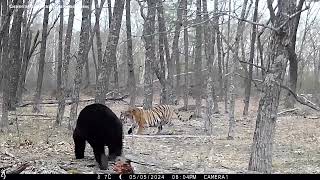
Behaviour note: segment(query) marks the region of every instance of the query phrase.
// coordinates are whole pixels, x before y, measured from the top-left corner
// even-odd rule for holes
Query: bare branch
[[[272,1],[271,0],[267,0],[267,4],[270,14],[270,19],[273,24],[275,21],[276,16],[274,10],[272,6]]]
[[[309,7],[308,5],[307,7],[301,10],[300,10],[293,14],[288,17],[288,18],[283,24],[276,28],[276,31],[278,31],[282,28],[291,20],[302,12],[310,8]]]

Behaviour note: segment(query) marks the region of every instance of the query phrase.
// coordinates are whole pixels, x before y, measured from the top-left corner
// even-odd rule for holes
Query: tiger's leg
[[[141,133],[142,135],[143,128],[144,127],[139,125],[138,132],[136,133],[140,135]]]
[[[158,128],[158,130],[156,134],[160,134],[161,130],[163,129],[162,125],[159,125]]]
[[[138,125],[134,124],[129,128],[128,133],[129,134],[133,133],[133,131],[136,127]]]

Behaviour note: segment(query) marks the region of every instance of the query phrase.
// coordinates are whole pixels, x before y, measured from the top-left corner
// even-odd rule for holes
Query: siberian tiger
[[[192,115],[187,119],[183,120],[181,116],[177,110],[172,107],[168,105],[159,105],[149,109],[145,110],[140,108],[134,107],[130,107],[127,111],[121,112],[120,119],[124,121],[124,120],[129,119],[131,120],[132,125],[128,131],[128,134],[131,134],[136,127],[139,126],[137,134],[141,134],[143,129],[147,127],[157,127],[158,129],[157,134],[159,134],[162,129],[162,126],[167,124],[171,127],[173,125],[171,121],[173,114],[176,114],[180,121],[184,121],[189,120],[191,119]]]

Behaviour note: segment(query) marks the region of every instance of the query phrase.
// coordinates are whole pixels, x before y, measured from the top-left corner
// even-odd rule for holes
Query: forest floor
[[[196,118],[186,122],[181,122],[175,119],[172,127],[164,127],[161,136],[153,135],[155,128],[146,129],[145,133],[150,135],[136,136],[126,135],[124,139],[124,155],[131,160],[136,173],[245,173],[248,165],[258,105],[258,98],[252,98],[248,118],[244,119],[242,115],[243,105],[243,100],[238,98],[236,102],[236,127],[234,140],[227,140],[228,126],[228,115],[224,113],[224,102],[219,103],[221,113],[213,116],[213,130],[211,136],[204,132],[204,119]],[[8,167],[12,169],[26,162],[30,165],[21,173],[104,173],[98,167],[95,162],[91,147],[87,145],[84,159],[78,160],[74,159],[72,134],[67,129],[67,117],[60,128],[53,126],[56,115],[57,105],[44,105],[40,114],[32,113],[32,106],[18,108],[16,115],[10,114],[10,125],[8,133],[0,133],[0,167]],[[277,122],[275,138],[273,149],[273,173],[320,173],[320,113],[298,104],[295,111],[281,114]],[[125,101],[108,101],[107,105],[119,116],[121,111],[129,107]],[[91,102],[80,103],[79,111]],[[70,106],[67,106],[65,115],[69,115]],[[284,110],[281,104],[279,112]],[[125,126],[125,135],[128,128]],[[193,101],[189,101],[192,105]]]

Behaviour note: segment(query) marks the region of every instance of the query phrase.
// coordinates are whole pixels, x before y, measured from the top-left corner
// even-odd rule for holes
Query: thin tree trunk
[[[95,10],[95,27],[94,29],[96,37],[97,53],[96,76],[96,84],[97,84],[99,72],[99,67],[101,67],[102,63],[102,43],[100,31],[100,19],[101,11],[102,9],[100,8],[105,2],[105,0],[102,0],[99,8],[98,2],[98,0],[94,0],[96,12]],[[92,48],[93,52],[95,52],[94,51]],[[93,48],[93,44],[92,47]]]
[[[27,31],[27,35],[25,39],[24,46],[24,48],[22,58],[22,64],[20,72],[18,85],[17,94],[17,98],[18,102],[20,102],[22,101],[22,97],[23,93],[25,90],[25,84],[26,74],[30,58],[29,55],[31,43],[32,38],[32,34],[30,30],[25,30]],[[34,38],[38,38],[37,36]]]
[[[126,0],[126,24],[127,42],[127,60],[129,72],[128,75],[128,85],[130,89],[129,90],[131,95],[130,97],[130,101],[129,105],[133,107],[135,105],[136,95],[136,84],[134,68],[134,62],[132,52],[132,42],[131,27],[130,4],[130,0]]]
[[[63,98],[59,99],[57,114],[56,117],[56,123],[60,124],[62,122],[65,110],[65,101],[68,88],[67,86],[68,84],[69,64],[71,57],[70,53],[72,34],[74,18],[74,10],[75,0],[70,0],[69,5],[70,6],[69,11],[68,23],[66,33],[64,51],[64,58],[62,66],[62,72],[61,87],[62,92],[61,97]],[[69,127],[67,128],[71,129],[71,125],[69,120]]]
[[[225,109],[225,113],[228,113],[229,99],[229,93],[228,95],[229,87],[229,81],[227,76],[229,73],[229,66],[230,54],[230,50],[231,49],[227,48],[227,57],[225,66],[224,81],[224,99]],[[227,34],[227,40],[229,44],[230,42],[230,34],[231,30],[230,29],[231,17],[232,16],[228,16]],[[230,0],[228,4],[228,7],[229,15],[231,14],[231,0]]]
[[[145,18],[143,33],[143,37],[145,45],[145,62],[144,83],[144,95],[143,108],[148,109],[152,107],[153,95],[153,73],[152,69],[154,65],[155,53],[155,40],[154,36],[155,28],[155,12],[156,2],[152,0],[147,0],[148,8],[147,15]]]
[[[184,69],[184,88],[183,86],[184,92],[183,100],[184,104],[184,109],[187,110],[188,110],[188,77],[189,65],[188,60],[189,62],[189,49],[188,30],[187,26],[188,28],[187,11],[188,13],[187,4],[187,0],[182,0],[184,1],[183,6],[183,17],[184,35],[184,62],[185,60]]]
[[[46,0],[45,3],[44,14],[43,23],[42,36],[41,43],[39,60],[39,64],[37,80],[36,92],[34,98],[35,103],[34,104],[33,108],[33,112],[40,112],[40,102],[42,87],[44,71],[45,58],[46,50],[47,32],[48,26],[49,12],[49,8],[50,0]]]
[[[118,0],[116,1],[115,1],[113,17],[112,19],[111,26],[109,29],[109,34],[105,51],[104,56],[101,63],[101,67],[99,70],[98,83],[97,81],[96,91],[95,102],[105,104],[106,92],[108,88],[110,73],[110,72],[115,65],[116,61],[116,53],[121,25],[122,17],[124,6],[124,0]]]
[[[19,78],[17,88],[16,98],[18,103],[21,102],[22,98],[22,95],[24,91],[25,79],[26,73],[25,73],[27,69],[29,61],[28,56],[29,54],[32,37],[32,34],[29,27],[27,22],[28,20],[27,13],[27,9],[24,9],[24,12],[22,22],[23,27],[22,28],[21,46],[20,50],[20,56],[22,63],[19,73]],[[26,0],[24,4],[24,5],[28,5],[28,0]]]
[[[164,82],[162,83],[166,83],[165,86],[165,91],[167,91],[162,93],[165,93],[166,99],[165,103],[168,104],[175,104],[177,101],[176,96],[174,92],[173,79],[173,74],[174,62],[172,58],[170,56],[168,39],[167,35],[166,22],[165,24],[164,14],[163,5],[161,0],[158,0],[157,3],[158,3],[157,8],[158,13],[159,29],[160,32],[159,37],[163,41],[164,47],[165,56],[167,64],[168,74],[167,80]]]
[[[64,88],[64,83],[62,83],[62,75],[63,53],[63,42],[62,44],[63,38],[63,21],[64,15],[63,0],[60,0],[60,20],[59,29],[58,48],[58,58],[57,77],[57,84],[58,100],[60,102],[62,102],[62,98],[63,100],[65,95],[63,92]],[[66,107],[60,103],[58,105],[58,109],[56,117],[56,124],[61,125],[61,123],[63,119],[63,114],[65,113],[61,113],[62,109],[62,108]]]
[[[175,28],[173,41],[172,46],[172,53],[171,60],[176,63],[176,85],[175,92],[177,99],[177,103],[179,103],[180,95],[180,76],[181,72],[180,63],[179,42],[180,32],[182,25],[182,16],[183,10],[182,8],[183,4],[183,0],[180,0],[178,4],[177,13],[177,18],[175,22]]]
[[[210,103],[213,102],[213,104],[206,104],[211,106],[206,108],[211,108],[210,113],[219,113],[219,109],[215,90],[214,83],[212,80],[213,76],[214,76],[213,71],[214,48],[215,44],[215,35],[214,28],[212,33],[211,35],[211,30],[210,25],[211,24],[207,23],[204,25],[204,33],[205,51],[205,55],[206,55],[208,71],[207,71],[204,84],[210,83],[212,84],[205,89],[207,90],[211,90],[211,92],[206,94],[210,94]],[[209,18],[209,17],[207,9],[207,0],[203,0],[203,6],[204,20],[205,22],[209,22]],[[209,77],[211,78],[209,81]]]
[[[114,83],[114,87],[118,93],[119,91],[119,85],[118,70],[116,58],[116,53],[114,53],[113,57],[111,59],[111,64],[113,68],[112,69],[114,74],[113,75],[114,81],[115,85]],[[111,28],[111,25],[113,18],[114,15],[112,15],[111,0],[108,0],[108,6],[109,22],[109,28]],[[109,76],[110,76],[109,74],[107,81],[108,80],[109,83]],[[105,89],[108,90],[108,88]]]
[[[90,16],[89,18],[91,11],[90,6],[91,0],[83,0],[82,3],[82,18],[80,35],[80,39],[78,55],[75,76],[73,89],[72,98],[71,98],[73,103],[71,106],[69,122],[68,127],[69,131],[73,129],[75,124],[75,120],[77,117],[77,110],[79,102],[80,88],[81,83],[82,79],[82,72],[84,64],[87,61],[88,57],[88,46],[89,42],[90,22]]]
[[[290,22],[288,22],[292,25],[290,27],[293,34],[292,39],[290,39],[290,42],[287,48],[288,53],[289,57],[289,64],[290,62],[289,69],[289,86],[291,90],[295,93],[296,93],[297,86],[298,68],[298,62],[297,55],[295,51],[296,43],[296,36],[300,19],[300,14],[299,14]],[[290,8],[289,13],[292,14],[296,12],[301,10],[305,0],[300,0],[298,5],[296,8],[296,1],[290,1]],[[293,108],[295,104],[296,100],[295,99],[291,93],[287,93],[286,99],[285,102],[285,106],[288,108]]]
[[[158,1],[157,15],[158,19],[159,29],[158,27],[159,35],[159,63],[160,65],[159,76],[158,78],[160,82],[164,82],[160,84],[162,87],[160,97],[160,104],[167,104],[168,102],[167,89],[167,85],[165,75],[166,71],[165,67],[165,63],[164,54],[165,54],[164,49],[164,37],[165,33],[160,30],[164,30],[164,26],[163,10],[159,7],[162,6],[162,2]],[[155,66],[157,66],[157,63],[155,63]]]
[[[64,1],[60,0],[60,16],[59,14],[60,22],[59,29],[58,46],[58,54],[57,58],[58,58],[57,77],[57,90],[58,94],[61,93],[62,75],[62,65],[63,43],[62,45],[63,37],[63,18],[64,14],[63,9],[63,2]]]
[[[198,24],[196,27],[196,40],[195,59],[195,75],[196,79],[195,86],[196,86],[195,91],[196,98],[195,102],[196,106],[195,115],[197,117],[201,117],[201,113],[202,97],[201,98],[202,92],[202,85],[203,87],[202,78],[202,74],[201,70],[202,64],[202,26],[201,21],[202,23],[201,8],[201,0],[197,0],[196,3],[197,8],[196,13],[196,23]]]
[[[112,17],[112,13],[111,0],[108,0],[108,13],[109,17],[108,15],[109,20],[108,18],[109,22],[109,28],[111,28]]]
[[[229,97],[230,95],[229,104],[229,126],[228,135],[227,139],[234,139],[235,131],[234,133],[235,125],[235,118],[234,114],[235,108],[235,81],[235,73],[237,69],[239,58],[238,54],[239,50],[240,41],[243,35],[244,23],[243,21],[239,21],[237,26],[236,37],[235,36],[234,50],[232,60],[233,60],[231,64],[230,65],[229,86]],[[244,19],[248,0],[244,0],[241,13],[241,19]]]
[[[219,100],[222,100],[223,95],[224,97],[223,79],[222,72],[223,74],[222,68],[223,70],[223,63],[222,50],[222,46],[220,34],[218,32],[219,32],[219,16],[218,15],[215,19],[214,17],[214,28],[216,32],[215,31],[216,37],[216,45],[217,51],[218,69],[218,80],[220,89],[219,96]],[[214,0],[214,12],[217,13],[218,13],[218,0]],[[215,36],[214,34],[213,37]]]
[[[244,106],[243,115],[246,117],[248,114],[249,105],[250,101],[251,89],[251,85],[253,69],[253,63],[255,48],[255,43],[256,39],[257,29],[256,25],[253,24],[252,27],[252,31],[250,48],[250,52],[249,63],[251,63],[249,66],[249,71],[248,78],[244,81],[246,82],[245,93],[245,98],[244,102],[245,102]],[[253,22],[256,22],[257,20],[258,12],[258,8],[259,0],[256,0],[255,2],[255,6],[253,18]]]

